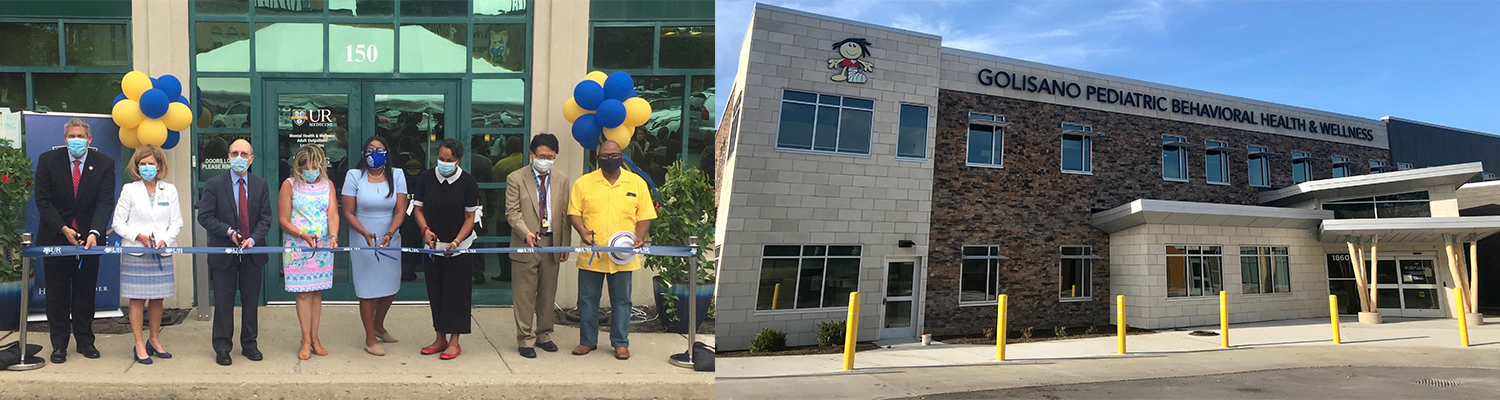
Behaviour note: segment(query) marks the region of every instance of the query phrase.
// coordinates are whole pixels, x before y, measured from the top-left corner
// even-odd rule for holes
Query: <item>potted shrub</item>
[[[714,193],[704,172],[696,168],[686,168],[680,160],[667,168],[666,179],[658,189],[657,199],[660,203],[658,217],[651,225],[650,238],[653,245],[686,246],[693,235],[698,237],[699,249],[713,249],[716,209],[714,203]],[[658,317],[670,333],[687,333],[687,304],[680,300],[689,296],[687,287],[690,275],[698,278],[697,293],[693,296],[698,303],[696,321],[701,324],[708,314],[713,295],[714,263],[700,250],[696,269],[689,272],[689,259],[681,257],[647,257],[644,265],[657,273],[654,283]]]
[[[23,149],[12,147],[15,143],[5,140],[0,140],[0,330],[14,330],[18,328],[21,307],[19,303],[22,291],[30,289],[30,282],[21,282],[22,252],[22,236],[26,206],[31,197],[33,178],[31,162]]]

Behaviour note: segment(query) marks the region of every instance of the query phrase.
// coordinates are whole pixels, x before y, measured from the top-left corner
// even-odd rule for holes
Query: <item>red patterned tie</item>
[[[242,238],[248,237],[249,232],[249,219],[247,194],[245,181],[242,177],[239,181],[238,206],[238,229]]]
[[[547,224],[548,216],[547,196],[548,192],[547,188],[549,182],[548,178],[548,174],[544,173],[540,175],[542,187],[539,188],[539,214],[540,218],[543,222],[543,226],[540,233],[545,234],[550,233],[550,229]]]
[[[75,159],[73,162],[72,179],[74,200],[76,203],[81,179],[81,161]],[[75,231],[79,228],[75,217],[71,225]]]

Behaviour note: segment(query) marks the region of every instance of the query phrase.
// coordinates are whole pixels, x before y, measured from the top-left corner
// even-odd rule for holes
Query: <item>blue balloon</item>
[[[168,134],[166,139],[164,143],[160,146],[163,149],[172,149],[179,143],[180,139],[180,132],[176,131],[168,130]]]
[[[158,89],[153,88],[145,91],[140,98],[140,107],[143,114],[149,118],[159,118],[167,112],[170,102],[168,97],[165,93]]]
[[[619,126],[625,121],[627,114],[627,110],[621,101],[611,98],[602,101],[599,106],[596,112],[598,123],[605,128],[614,128]]]
[[[608,76],[603,87],[605,96],[608,98],[623,101],[635,96],[633,77],[627,73],[622,71],[617,71]]]
[[[580,107],[586,110],[595,110],[604,98],[604,93],[602,88],[598,83],[591,80],[584,80],[575,87],[574,94],[574,100]]]
[[[169,99],[177,99],[182,93],[182,86],[179,79],[172,75],[163,75],[160,77],[155,79],[153,83],[153,87],[160,90],[166,94]]]
[[[127,98],[123,93],[118,95],[113,99],[113,100],[112,104],[116,104],[121,101],[127,99]]]
[[[595,114],[585,114],[577,118],[572,125],[572,131],[575,139],[586,149],[591,149],[596,148],[599,144],[599,138],[603,132],[602,126],[599,123]]]
[[[185,105],[188,105],[191,109],[191,104],[187,98],[185,96],[179,95],[174,102],[181,103]]]

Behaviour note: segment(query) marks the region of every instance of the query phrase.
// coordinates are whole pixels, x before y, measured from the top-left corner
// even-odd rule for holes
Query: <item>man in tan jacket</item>
[[[570,245],[567,217],[569,192],[574,182],[562,172],[550,170],[558,153],[558,140],[553,134],[541,133],[532,138],[530,145],[531,167],[515,170],[506,176],[506,217],[512,228],[512,246],[545,247]],[[554,329],[555,314],[553,310],[558,283],[559,263],[568,260],[568,253],[543,254],[537,253],[512,253],[512,288],[519,354],[527,358],[536,358],[535,346],[552,353],[559,349],[550,336]]]

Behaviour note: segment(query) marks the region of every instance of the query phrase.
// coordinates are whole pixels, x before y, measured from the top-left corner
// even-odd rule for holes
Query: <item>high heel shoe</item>
[[[149,365],[153,363],[153,361],[150,357],[150,351],[148,346],[148,352],[147,350],[148,355],[144,358],[136,358],[134,350],[132,352],[132,356],[135,362],[146,365]]]
[[[146,349],[148,356],[153,356],[164,359],[168,359],[173,358],[171,354],[165,351],[158,350],[153,346],[149,343],[147,343]]]
[[[449,347],[446,344],[441,347],[435,348],[429,347],[425,347],[421,349],[420,353],[423,355],[431,355],[443,352]]]
[[[451,354],[451,355],[445,352],[439,356],[440,360],[452,360],[456,358],[461,355],[462,351],[461,347],[457,345],[454,345],[455,353]]]

